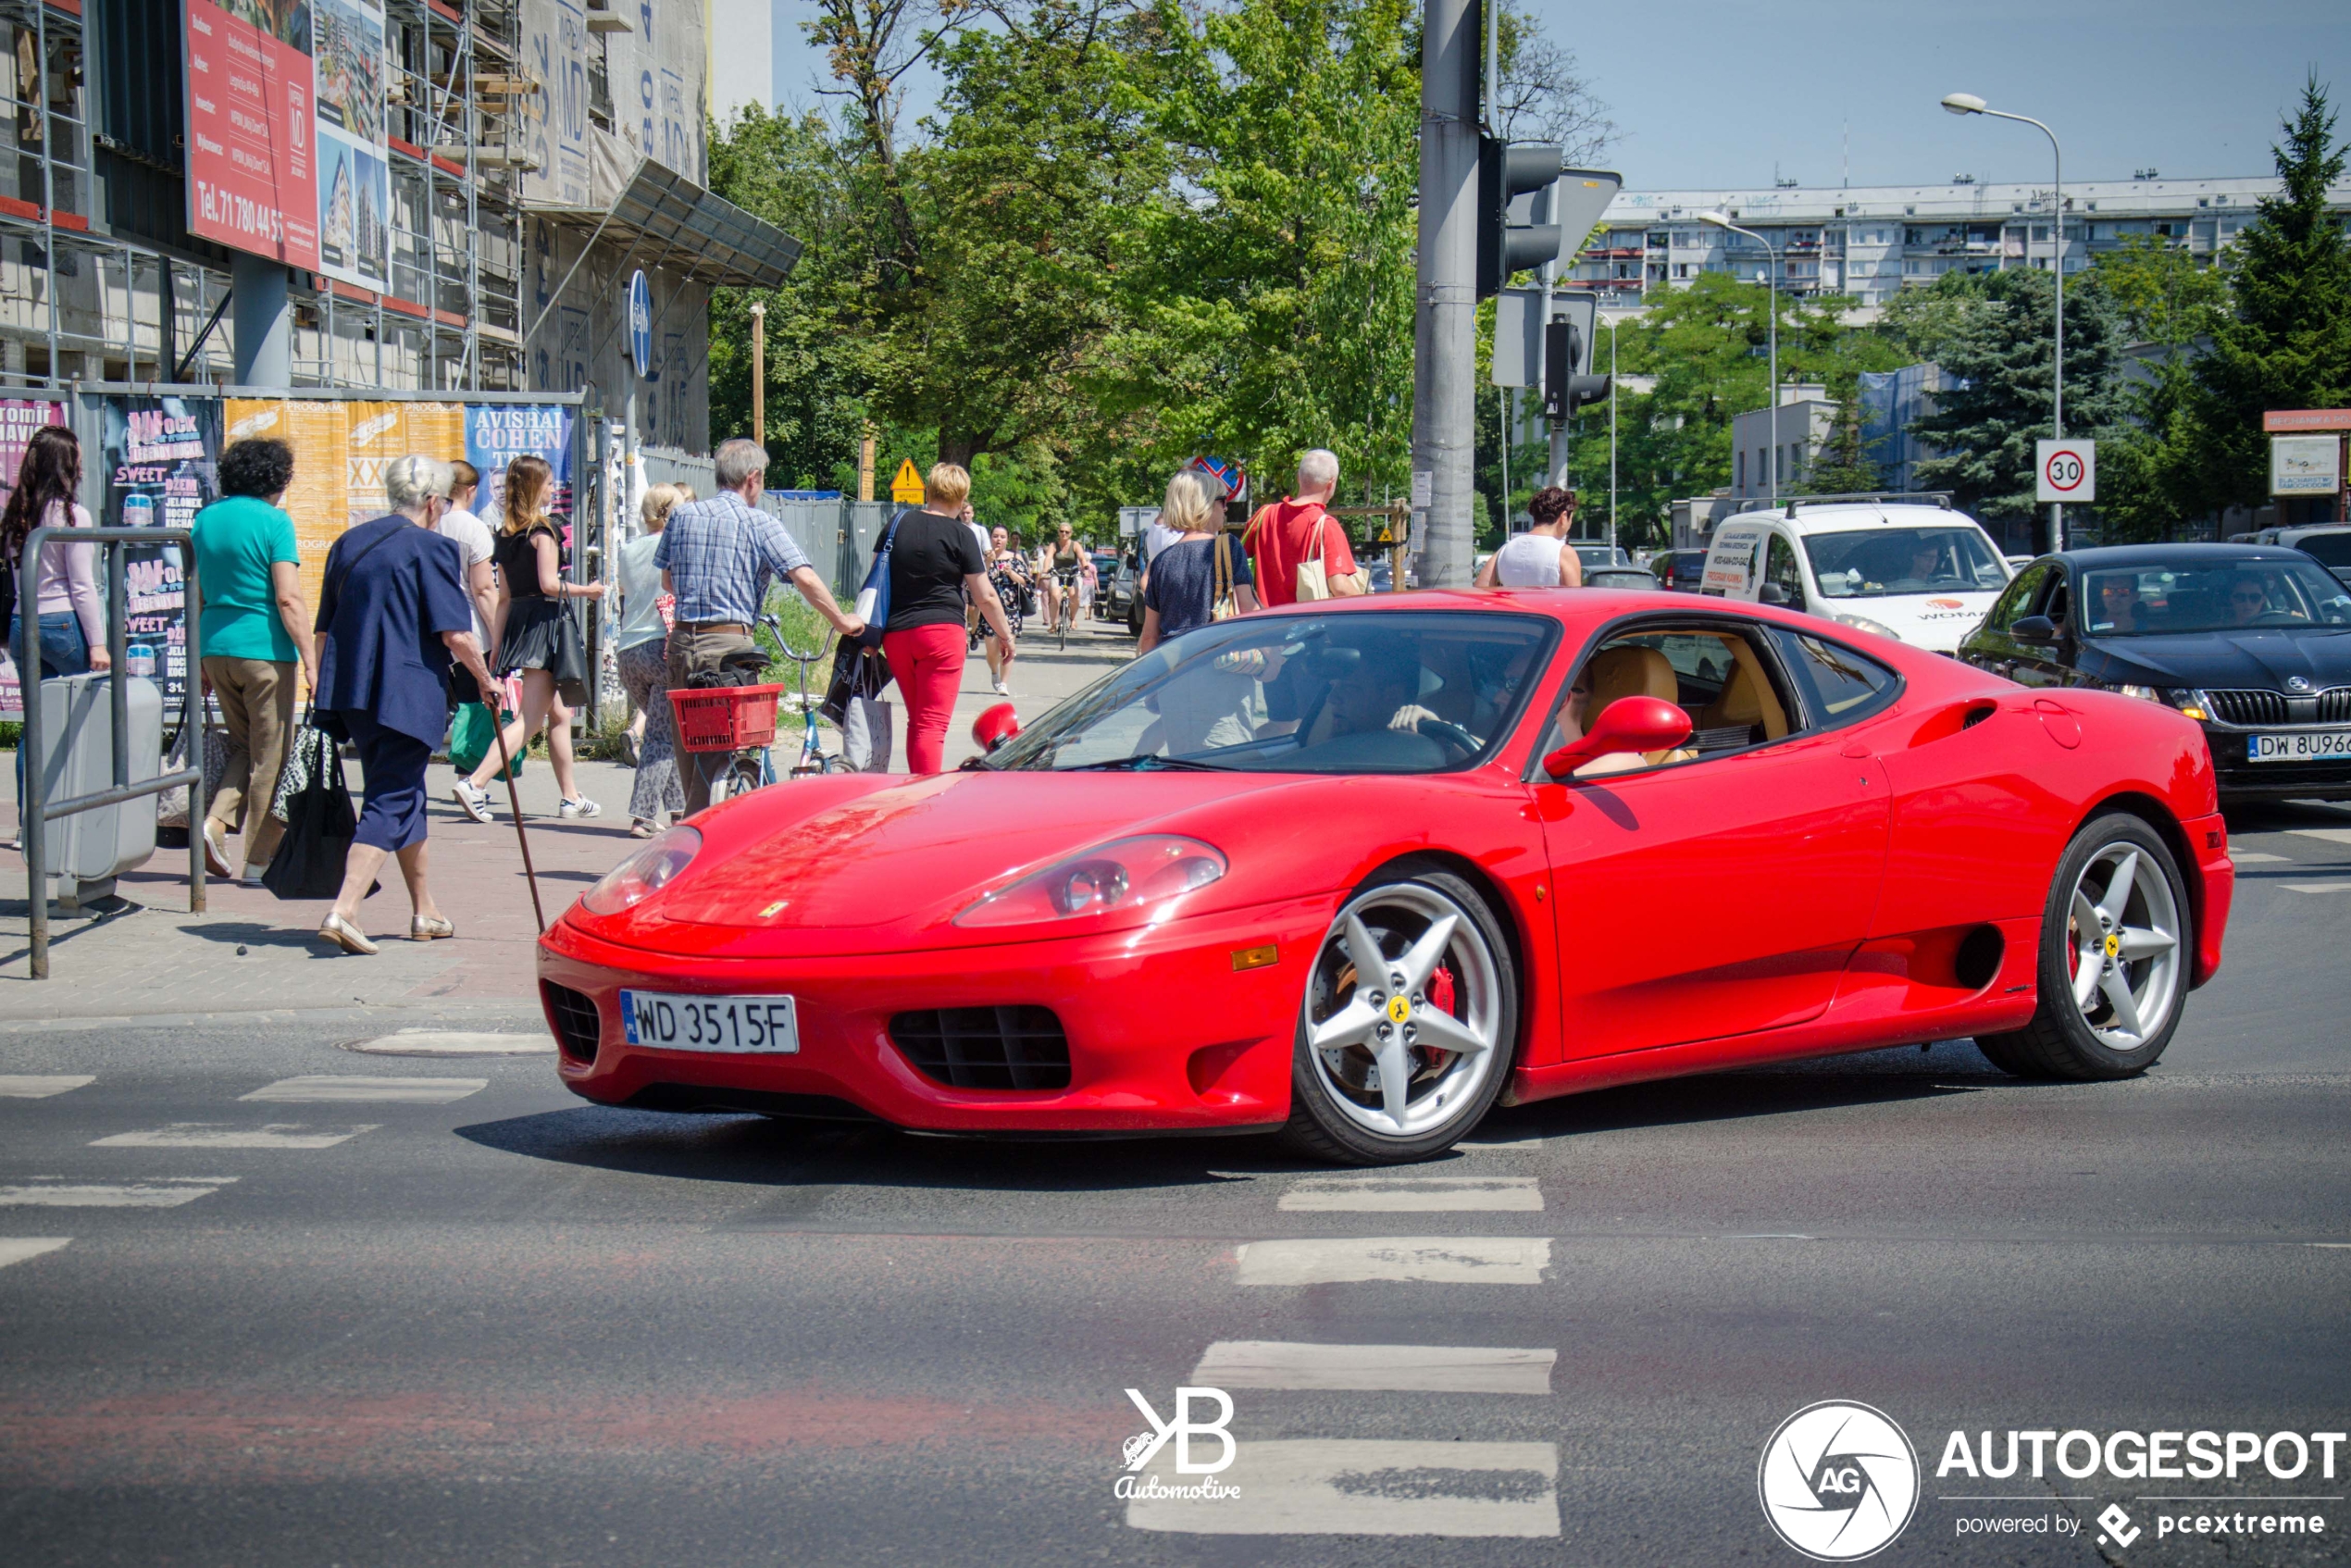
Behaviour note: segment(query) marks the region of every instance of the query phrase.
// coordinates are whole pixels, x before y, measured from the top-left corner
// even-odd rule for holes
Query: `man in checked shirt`
[[[862,634],[865,622],[840,610],[823,579],[777,518],[758,509],[767,457],[761,444],[739,437],[723,442],[715,451],[716,494],[673,511],[653,558],[666,591],[675,596],[675,621],[666,644],[669,690],[684,691],[696,671],[716,670],[726,655],[753,646],[753,630],[772,578],[784,577],[846,639]],[[679,753],[687,814],[698,813],[709,804],[711,780],[706,767],[725,765],[725,753]]]

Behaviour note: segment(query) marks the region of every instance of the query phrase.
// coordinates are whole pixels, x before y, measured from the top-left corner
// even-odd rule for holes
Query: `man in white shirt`
[[[495,623],[496,588],[491,560],[494,540],[489,526],[471,510],[479,484],[479,472],[468,463],[459,460],[451,465],[455,476],[451,489],[450,506],[436,525],[437,531],[459,543],[465,556],[467,591],[474,612],[474,632],[488,663],[494,655],[494,640],[491,634]]]

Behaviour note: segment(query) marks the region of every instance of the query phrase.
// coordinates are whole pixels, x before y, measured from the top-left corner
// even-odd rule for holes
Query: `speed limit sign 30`
[[[2096,442],[2088,440],[2043,440],[2036,442],[2036,501],[2043,503],[2087,503],[2096,501]]]

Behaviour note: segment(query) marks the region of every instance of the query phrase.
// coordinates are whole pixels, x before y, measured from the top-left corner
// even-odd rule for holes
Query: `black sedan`
[[[2351,799],[2351,591],[2306,554],[2287,548],[2230,544],[2175,544],[2084,549],[2039,558],[2021,572],[1958,652],[1961,660],[2031,686],[2088,686],[2166,703],[2199,721],[2208,735],[2223,799]]]

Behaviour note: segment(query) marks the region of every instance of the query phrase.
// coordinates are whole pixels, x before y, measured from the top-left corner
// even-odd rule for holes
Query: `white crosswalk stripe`
[[[1286,1286],[1377,1281],[1538,1285],[1550,1258],[1548,1238],[1346,1238],[1273,1240],[1242,1244],[1238,1250],[1238,1282],[1242,1285]]]
[[[361,1053],[435,1057],[498,1056],[522,1054],[553,1053],[555,1043],[547,1035],[413,1029],[343,1044],[344,1050]]]
[[[2290,857],[2263,852],[2236,851],[2232,852],[2231,858],[2235,865],[2261,864],[2284,864],[2290,862]]]
[[[24,1262],[64,1248],[69,1244],[70,1238],[0,1238],[0,1268]]]
[[[94,1075],[0,1075],[0,1098],[45,1099],[94,1082]]]
[[[2343,881],[2320,883],[2285,883],[2281,885],[2289,890],[2306,894],[2324,894],[2351,891],[2351,877]]]
[[[382,1102],[387,1103],[445,1103],[464,1099],[487,1088],[487,1078],[305,1075],[279,1080],[240,1097],[243,1101],[293,1103]]]
[[[198,1123],[175,1123],[155,1130],[118,1134],[93,1140],[89,1147],[108,1148],[149,1147],[154,1148],[317,1150],[332,1147],[374,1128],[378,1124],[358,1125],[337,1132],[313,1131],[299,1124],[271,1124],[255,1128]]]
[[[1172,1443],[1145,1470],[1141,1480],[1172,1489],[1188,1488],[1208,1478],[1238,1489],[1238,1495],[1213,1498],[1140,1497],[1128,1503],[1126,1524],[1139,1529],[1203,1534],[1294,1534],[1538,1538],[1560,1536],[1556,1446],[1549,1443],[1307,1439],[1240,1441],[1233,1465],[1213,1477],[1176,1474]]]
[[[175,1207],[196,1200],[237,1180],[232,1176],[156,1178],[131,1185],[101,1185],[67,1182],[61,1178],[35,1178],[22,1185],[0,1186],[0,1206],[143,1208]]]
[[[1190,1375],[1191,1384],[1224,1388],[1417,1391],[1548,1395],[1557,1353],[1554,1350],[1433,1346],[1353,1345],[1265,1341],[1218,1341],[1209,1346]]]
[[[1440,1176],[1430,1177],[1341,1176],[1303,1178],[1282,1195],[1277,1207],[1287,1212],[1351,1212],[1540,1211],[1544,1203],[1535,1177]]]
[[[2351,828],[2295,828],[2287,830],[2295,836],[2333,844],[2351,844]]]

